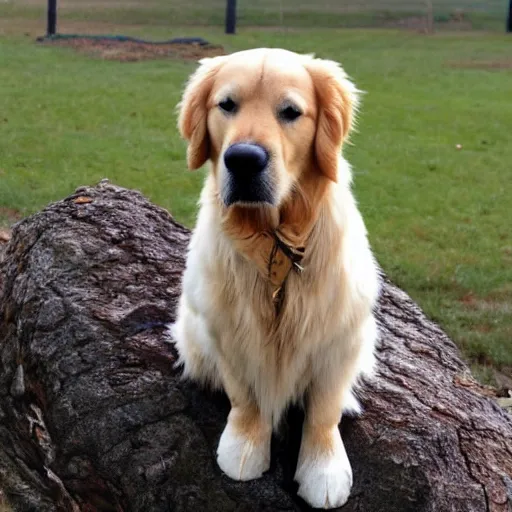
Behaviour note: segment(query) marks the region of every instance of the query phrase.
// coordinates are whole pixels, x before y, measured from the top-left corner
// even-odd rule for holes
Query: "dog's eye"
[[[287,122],[292,122],[302,115],[302,113],[297,107],[290,105],[279,111],[279,117],[282,121]]]
[[[229,97],[219,102],[218,106],[224,111],[224,112],[232,114],[236,112],[237,108],[237,104],[230,98]]]

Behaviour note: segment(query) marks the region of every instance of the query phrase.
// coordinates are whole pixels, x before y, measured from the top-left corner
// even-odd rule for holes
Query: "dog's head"
[[[219,194],[225,206],[257,207],[261,205],[270,205],[279,209],[303,183],[322,179],[338,181],[338,160],[343,142],[351,130],[358,99],[357,90],[337,63],[278,49],[256,49],[204,60],[189,81],[180,104],[179,127],[181,134],[188,142],[187,162],[190,169],[199,168],[210,158]]]

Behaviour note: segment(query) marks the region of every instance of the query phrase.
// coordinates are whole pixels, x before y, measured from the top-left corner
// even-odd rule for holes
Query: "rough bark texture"
[[[0,306],[0,483],[17,511],[242,511],[309,510],[295,495],[293,479],[302,419],[299,411],[292,409],[273,445],[273,467],[261,480],[238,484],[222,475],[215,462],[215,448],[230,406],[223,395],[210,395],[179,379],[173,347],[165,341],[163,324],[173,320],[190,232],[137,193],[102,183],[96,188],[82,188],[70,197],[17,224],[5,255],[0,280],[3,293]],[[411,511],[510,512],[512,508],[512,419],[472,380],[454,345],[438,327],[429,321],[407,296],[385,279],[378,314],[382,334],[377,377],[365,385],[362,393],[366,411],[359,420],[344,419],[341,428],[354,471],[354,489],[344,511],[379,512]]]

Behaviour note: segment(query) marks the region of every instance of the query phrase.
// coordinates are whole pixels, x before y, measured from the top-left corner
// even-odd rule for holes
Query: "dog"
[[[202,60],[186,86],[179,107],[178,127],[187,144],[187,166],[193,170],[211,162],[201,195],[197,223],[191,238],[176,320],[171,327],[171,338],[176,345],[184,376],[209,386],[225,390],[232,407],[218,445],[217,462],[224,473],[235,480],[257,479],[269,468],[271,435],[289,404],[302,403],[306,411],[295,478],[299,495],[314,508],[335,508],[347,502],[352,484],[352,471],[338,427],[343,410],[360,411],[353,391],[361,375],[372,373],[377,332],[373,311],[379,291],[378,270],[368,242],[366,229],[351,190],[351,168],[340,152],[354,124],[360,93],[338,63],[280,49],[255,49]]]

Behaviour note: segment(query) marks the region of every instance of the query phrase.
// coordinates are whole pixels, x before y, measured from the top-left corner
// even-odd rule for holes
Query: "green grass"
[[[358,132],[346,152],[355,169],[355,189],[379,262],[394,281],[418,301],[422,308],[445,328],[473,362],[512,367],[512,243],[509,230],[512,219],[512,120],[510,37],[486,34],[447,34],[427,37],[405,32],[348,30],[261,31],[242,29],[237,37],[228,38],[215,28],[173,29],[136,27],[124,27],[124,33],[162,38],[186,33],[224,44],[229,51],[257,46],[279,46],[341,60],[349,73],[366,92]],[[175,106],[185,79],[195,66],[191,63],[162,61],[126,64],[89,59],[68,50],[36,46],[31,40],[11,36],[0,38],[0,207],[16,208],[26,215],[72,192],[79,185],[92,184],[106,177],[123,186],[137,188],[189,226],[193,226],[197,199],[204,173],[185,171],[185,147],[175,129]],[[509,69],[491,70],[455,66],[470,61],[503,63]]]

